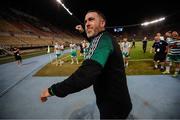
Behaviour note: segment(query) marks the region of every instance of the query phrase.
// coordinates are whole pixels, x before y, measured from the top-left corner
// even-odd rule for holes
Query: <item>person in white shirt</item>
[[[55,43],[54,48],[54,52],[56,55],[56,65],[57,67],[60,63],[60,67],[62,65],[62,61],[61,61],[60,57],[62,53],[61,50],[61,46],[57,43]]]
[[[70,46],[71,50],[71,64],[75,64],[74,63],[75,60],[77,64],[79,64],[77,56],[77,48],[76,44],[71,42]]]
[[[131,46],[130,42],[128,42],[126,36],[124,39],[123,37],[123,41],[120,45],[122,51],[123,59],[124,59],[125,67],[129,66],[128,65],[128,59]]]

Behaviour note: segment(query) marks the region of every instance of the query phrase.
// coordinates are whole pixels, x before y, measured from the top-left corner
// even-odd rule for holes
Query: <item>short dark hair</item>
[[[86,14],[91,12],[95,12],[104,19],[105,23],[106,22],[106,18],[102,12],[98,10],[89,10]]]

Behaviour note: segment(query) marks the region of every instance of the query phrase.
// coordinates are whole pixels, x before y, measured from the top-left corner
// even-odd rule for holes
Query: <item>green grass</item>
[[[150,50],[153,44],[153,41],[148,41],[146,53],[143,53],[142,42],[136,42],[136,47],[135,48],[131,48],[130,57],[129,61],[130,60],[145,59],[152,59],[153,58],[153,54],[150,53]]]
[[[136,42],[136,47],[131,49],[130,57],[129,61],[129,65],[126,69],[126,74],[129,75],[155,75],[160,74],[162,73],[158,70],[154,70],[153,67],[153,62],[152,57],[153,59],[153,54],[150,53],[150,50],[153,43],[153,41],[149,41],[148,44],[146,53],[143,53],[142,44],[142,42]],[[55,61],[52,61],[54,62],[48,64],[45,66],[34,75],[36,76],[68,76],[72,74],[80,65],[81,64],[77,65],[76,64],[72,65],[70,64],[71,62],[70,55],[69,57],[67,53],[66,55],[62,57],[66,57],[65,62],[62,66],[56,66]],[[77,58],[82,62],[83,61],[82,57]]]
[[[129,75],[156,75],[161,74],[160,70],[154,70],[153,67],[153,62],[151,61],[131,61],[130,60],[129,65],[126,69],[126,74]]]
[[[75,64],[71,64],[71,58],[69,54],[66,54],[61,57],[61,58],[64,62],[64,64],[62,66],[58,65],[57,67],[56,62],[56,60],[54,60],[50,63],[46,65],[33,76],[68,76],[72,74],[81,64],[83,62],[83,58],[82,56],[78,56],[78,58],[79,64],[73,63]]]
[[[148,41],[148,44],[146,53],[143,53],[142,44],[142,42],[136,42],[136,47],[131,49],[128,68],[126,68],[126,74],[129,75],[155,75],[160,74],[162,73],[158,70],[154,70],[153,67],[153,54],[152,54],[149,52],[151,47],[153,43],[153,41]],[[83,61],[83,57],[78,57],[80,64],[75,64],[71,65],[71,58],[69,54],[64,54],[66,55],[62,56],[64,62],[63,66],[56,66],[55,61],[56,60],[51,61],[53,62],[46,65],[40,70],[34,75],[36,76],[68,76],[72,74],[81,64]],[[22,58],[25,59],[30,58],[36,56],[47,54],[47,51],[45,50],[40,50],[42,51],[38,51],[29,53],[22,54]],[[0,60],[0,64],[1,64],[14,61],[14,56],[8,56],[6,57],[1,57]]]
[[[33,76],[68,76],[72,74],[80,65],[81,64],[76,65],[78,64],[72,64],[74,65],[69,64],[72,62],[67,62],[61,66],[56,66],[56,64],[54,63],[50,63],[46,65]],[[126,68],[126,74],[129,75],[157,75],[162,73],[158,70],[154,70],[153,67],[153,62],[151,61],[144,61],[146,62],[138,61],[130,61],[129,63],[129,67]]]
[[[37,72],[34,76],[68,76],[72,74],[80,65],[79,63],[78,65],[76,64],[71,65],[69,61],[68,63],[67,63],[62,66],[57,66],[54,64],[48,63],[50,64],[45,65],[42,69]]]

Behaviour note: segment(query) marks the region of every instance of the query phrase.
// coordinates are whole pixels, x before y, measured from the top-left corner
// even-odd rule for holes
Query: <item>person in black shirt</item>
[[[142,39],[143,47],[143,52],[145,53],[146,52],[147,44],[147,37],[144,37],[143,41]]]
[[[135,38],[132,38],[132,44],[131,48],[135,48]]]
[[[14,55],[17,65],[21,65],[22,63],[22,58],[20,54],[20,50],[19,49],[15,47],[13,51]]]
[[[161,41],[159,36],[155,36],[155,41],[152,47],[152,50],[153,48],[155,53],[154,56],[154,68],[157,69],[158,68],[158,64],[160,64],[160,69],[163,70],[164,70],[164,63],[166,59],[166,55],[168,50],[168,45],[166,41],[162,40]]]

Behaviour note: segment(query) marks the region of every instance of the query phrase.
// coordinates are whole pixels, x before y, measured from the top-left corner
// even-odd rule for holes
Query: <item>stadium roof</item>
[[[148,20],[152,20],[161,17],[167,17],[171,19],[171,23],[176,24],[176,22],[179,26],[180,16],[180,9],[178,3],[172,1],[166,2],[159,2],[151,0],[151,1],[130,1],[124,0],[126,1],[114,0],[64,0],[62,1],[65,5],[75,16],[70,16],[65,10],[62,6],[57,4],[56,0],[3,0],[6,5],[6,6],[15,8],[36,16],[39,17],[43,18],[52,22],[63,25],[67,27],[71,27],[78,23],[78,19],[82,22],[83,22],[84,16],[87,11],[91,9],[97,9],[101,11],[105,14],[106,17],[108,22],[107,26],[123,26],[130,25],[139,24]]]

